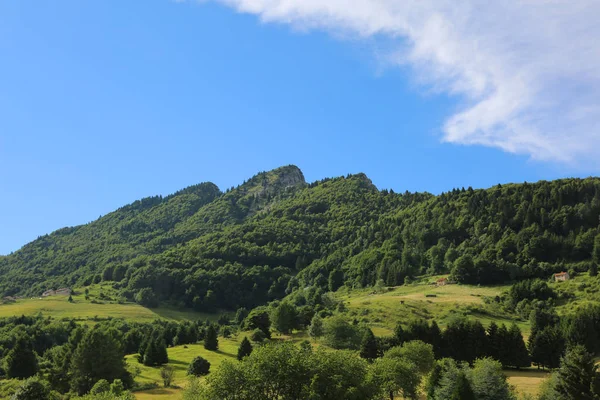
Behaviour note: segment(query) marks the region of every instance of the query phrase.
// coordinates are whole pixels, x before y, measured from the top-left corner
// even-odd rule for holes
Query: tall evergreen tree
[[[509,339],[510,347],[509,346],[511,356],[509,365],[518,369],[521,368],[528,367],[532,364],[521,332],[517,325],[513,323],[510,328],[508,334]]]
[[[8,353],[5,359],[5,365],[6,375],[10,378],[16,378],[21,379],[28,378],[36,374],[39,371],[37,357],[33,349],[31,340],[28,336],[22,335],[17,338],[12,349]]]
[[[558,373],[557,385],[555,389],[561,396],[561,400],[596,400],[600,394],[599,378],[596,366],[592,355],[581,345],[577,345],[568,350],[562,360]]]
[[[377,341],[371,329],[367,328],[364,334],[361,342],[360,351],[360,357],[371,361],[378,357],[378,350]]]
[[[214,326],[212,324],[207,328],[204,340],[204,348],[208,350],[215,351],[218,349],[218,341],[217,332]]]
[[[247,337],[244,337],[238,349],[237,355],[237,359],[241,361],[244,358],[248,356],[252,353],[253,349],[253,347]]]
[[[532,361],[540,367],[553,369],[559,367],[561,358],[564,354],[565,348],[565,341],[559,326],[546,326],[541,330],[537,330],[529,336],[529,349]]]

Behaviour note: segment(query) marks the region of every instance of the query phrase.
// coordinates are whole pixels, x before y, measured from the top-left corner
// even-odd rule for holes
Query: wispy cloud
[[[320,29],[357,37],[387,38],[397,42],[397,50],[388,56],[392,63],[410,67],[419,82],[433,88],[459,96],[463,107],[448,118],[443,127],[443,140],[452,143],[491,146],[513,153],[528,154],[534,159],[599,168],[600,138],[600,0],[503,0],[499,1],[465,0],[216,0],[240,12],[258,15],[264,21],[290,24],[305,29]]]

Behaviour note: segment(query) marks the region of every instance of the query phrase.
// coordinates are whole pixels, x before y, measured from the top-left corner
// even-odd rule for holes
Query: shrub
[[[188,375],[201,376],[207,375],[209,372],[211,364],[207,360],[200,356],[196,356],[192,361],[189,366],[187,371]]]

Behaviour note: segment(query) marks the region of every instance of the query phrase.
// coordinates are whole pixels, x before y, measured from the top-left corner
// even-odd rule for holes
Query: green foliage
[[[290,343],[265,345],[257,349],[242,362],[225,361],[206,378],[206,385],[202,386],[195,384],[184,393],[184,399],[209,399],[213,400],[238,398],[243,399],[282,399],[365,400],[374,399],[376,391],[368,377],[368,364],[354,354],[346,351],[307,351]]]
[[[165,388],[170,387],[174,376],[174,371],[173,367],[169,365],[164,365],[166,366],[161,367],[160,372],[161,379],[163,380],[163,385]]]
[[[465,365],[458,365],[453,359],[443,359],[439,361],[434,369],[435,373],[430,376],[428,387],[428,399],[435,400],[475,400],[479,399],[494,400],[516,400],[516,396],[509,384],[507,383],[507,379],[502,370],[500,362],[487,358],[476,360],[472,369]]]
[[[137,303],[147,307],[152,308],[158,307],[158,301],[154,292],[151,288],[146,287],[138,291],[135,296],[135,300]]]
[[[251,336],[250,337],[253,342],[260,343],[264,342],[267,338],[263,331],[259,329],[255,329],[251,334]]]
[[[192,361],[189,366],[187,371],[188,375],[199,376],[203,376],[209,374],[211,364],[207,360],[200,356],[196,356]]]
[[[16,342],[5,358],[5,373],[10,378],[17,378],[21,379],[30,377],[36,374],[39,368],[36,354],[34,352],[30,338],[24,335],[20,335],[16,340]]]
[[[105,379],[100,379],[99,381],[94,384],[89,393],[93,395],[110,392],[110,383]]]
[[[384,354],[388,357],[402,358],[415,365],[419,374],[424,376],[430,373],[435,363],[435,359],[432,345],[418,340],[414,340],[402,344],[402,346],[393,348]]]
[[[587,352],[583,346],[578,345],[568,350],[563,358],[559,369],[557,375],[556,385],[554,389],[560,396],[560,400],[588,400],[597,399],[600,394],[600,377],[597,371],[597,367],[591,354]]]
[[[34,377],[35,378],[30,378],[23,382],[23,383],[17,390],[11,398],[11,400],[50,400],[50,391],[46,382]]]
[[[73,390],[80,394],[87,393],[99,380],[104,379],[111,382],[115,379],[121,379],[125,386],[129,387],[132,382],[131,376],[125,367],[124,354],[121,348],[115,339],[100,329],[92,329],[84,334],[73,353],[70,367],[71,381],[71,385]]]
[[[324,333],[325,343],[329,346],[335,349],[358,349],[362,339],[361,330],[351,324],[342,316],[335,316],[326,320],[324,324]]]
[[[312,319],[309,328],[308,333],[310,337],[314,339],[318,339],[319,337],[323,336],[324,332],[324,330],[323,319],[317,314],[315,314]]]
[[[475,360],[474,367],[470,370],[468,375],[471,387],[476,399],[497,400],[516,400],[516,397],[507,382],[507,379],[502,370],[502,365],[498,361],[487,358]]]
[[[286,302],[282,302],[276,307],[275,307],[271,313],[271,319],[273,326],[278,332],[286,334],[290,333],[294,328],[297,328],[297,322],[298,314],[296,309],[293,305]]]
[[[377,342],[375,337],[371,329],[367,328],[364,332],[361,342],[360,347],[360,357],[365,359],[371,361],[378,357],[379,353]]]
[[[214,325],[210,324],[206,331],[206,332],[204,340],[204,348],[208,350],[215,351],[218,349],[218,338],[217,331]]]
[[[418,399],[417,395],[420,378],[415,365],[401,358],[391,357],[384,357],[375,361],[371,370],[372,380],[379,389],[382,397],[388,397],[392,400],[396,394],[400,394],[403,398],[410,399]]]
[[[253,350],[253,347],[247,337],[244,337],[238,349],[237,355],[237,359],[241,361],[243,359],[251,354]]]

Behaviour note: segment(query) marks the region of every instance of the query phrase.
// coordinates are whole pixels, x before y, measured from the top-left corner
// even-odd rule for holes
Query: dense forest
[[[222,192],[212,183],[202,183],[163,198],[159,196],[139,200],[85,225],[65,228],[39,238],[12,254],[0,258],[0,292],[4,295],[38,295],[46,289],[83,286],[108,280],[128,298],[149,306],[162,302],[207,311],[222,309],[252,308],[286,296],[301,288],[326,291],[344,286],[365,287],[380,281],[389,286],[400,285],[418,275],[448,273],[459,283],[490,284],[549,277],[552,272],[589,270],[597,264],[599,254],[600,178],[568,179],[545,182],[499,185],[485,190],[457,189],[435,196],[428,193],[396,193],[390,190],[378,190],[363,173],[308,183],[296,166],[287,166],[257,175],[237,187]]]

